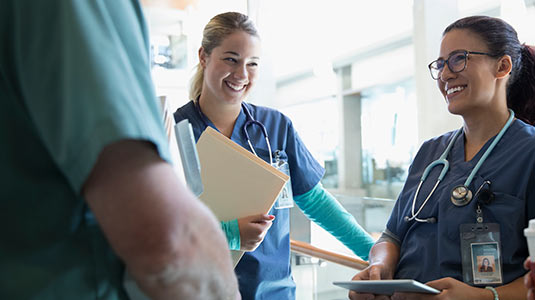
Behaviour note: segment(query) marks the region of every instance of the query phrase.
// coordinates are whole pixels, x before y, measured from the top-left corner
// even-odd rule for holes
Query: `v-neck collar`
[[[465,133],[463,130],[455,142],[451,150],[449,157],[447,158],[450,162],[450,166],[451,170],[456,173],[458,172],[465,173],[466,171],[471,172],[477,164],[483,155],[487,150],[498,134],[490,138],[470,161],[465,161]],[[511,125],[493,150],[493,152],[497,150],[496,147],[498,147],[505,141],[506,141],[511,132],[515,130],[517,123],[515,119]]]
[[[242,106],[240,106],[240,111],[238,116],[235,122],[231,135],[230,139],[236,141],[241,139],[241,136],[240,131],[246,121],[246,117]],[[195,107],[199,114],[200,119],[201,119],[205,126],[206,127],[210,126],[211,127],[219,132],[220,132],[218,128],[215,125],[202,111],[199,104],[198,103],[194,103]],[[246,105],[245,103],[242,105]]]

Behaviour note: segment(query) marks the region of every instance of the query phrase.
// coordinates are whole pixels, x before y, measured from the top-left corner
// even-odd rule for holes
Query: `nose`
[[[241,63],[243,64],[237,64],[236,68],[234,69],[233,76],[235,79],[242,80],[246,80],[248,77],[247,67],[245,63]]]
[[[455,73],[451,72],[447,63],[445,63],[443,68],[439,73],[439,78],[442,82],[446,82],[453,77]]]

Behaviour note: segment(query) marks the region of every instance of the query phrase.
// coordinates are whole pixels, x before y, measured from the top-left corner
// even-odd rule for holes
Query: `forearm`
[[[361,227],[353,216],[329,193],[319,184],[308,192],[303,195],[295,196],[294,198],[296,203],[308,217],[334,236],[343,243],[357,255],[367,260],[370,249],[374,243],[370,235]]]
[[[499,296],[499,300],[526,300],[527,290],[523,282],[523,277],[520,277],[515,280],[505,285],[495,288]],[[492,296],[491,300],[495,299]]]
[[[142,290],[153,299],[208,299],[212,298],[235,299],[237,290],[234,273],[228,263],[228,258],[225,254],[226,246],[220,239],[216,237],[219,233],[215,222],[208,224],[207,220],[212,217],[207,210],[206,213],[192,214],[188,220],[190,224],[189,228],[184,228],[184,235],[179,243],[183,245],[180,249],[169,250],[167,254],[157,253],[148,256],[146,262],[135,261],[127,263],[127,267]],[[160,263],[152,265],[147,269],[149,261],[154,262],[161,258]],[[199,222],[195,220],[204,220],[204,222]]]
[[[145,143],[130,141],[123,141],[108,147],[103,151],[89,178],[84,186],[84,195],[88,203],[115,252],[123,259],[127,268],[138,284],[151,299],[203,299],[214,298],[233,299],[238,290],[225,240],[217,222],[211,212],[186,189],[177,178],[171,166],[160,160],[151,146]]]
[[[399,248],[396,244],[386,241],[376,243],[370,250],[370,255],[369,259],[370,265],[382,265],[381,271],[382,269],[381,279],[392,279],[394,275],[399,259]]]

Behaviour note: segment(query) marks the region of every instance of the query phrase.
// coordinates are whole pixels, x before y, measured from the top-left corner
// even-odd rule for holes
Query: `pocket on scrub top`
[[[269,155],[270,157],[268,150],[264,148],[256,147],[255,148],[255,152],[256,150],[258,156],[268,163],[270,162]],[[288,161],[288,157],[285,151],[277,149],[273,148],[272,151],[271,156],[274,163],[275,161],[275,157],[274,153],[278,150],[279,152],[279,159],[283,161]]]
[[[526,204],[524,200],[512,195],[496,191],[494,194],[494,201],[488,205],[484,211],[488,215],[490,216],[489,221],[494,221],[500,224],[502,233],[505,238],[509,234],[513,234],[517,229],[515,228],[524,228],[527,221],[525,220],[526,212]]]

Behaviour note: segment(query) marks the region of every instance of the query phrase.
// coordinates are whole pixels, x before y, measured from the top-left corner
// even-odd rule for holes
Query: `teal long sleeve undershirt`
[[[231,250],[239,250],[241,244],[239,227],[237,218],[230,221],[221,221],[221,225],[222,229],[226,236],[230,251]]]
[[[326,190],[322,186],[319,182],[314,188],[302,195],[294,196],[294,201],[309,219],[316,223],[339,240],[357,255],[364,260],[368,260],[369,252],[374,243],[372,237],[361,227],[353,216]]]
[[[356,220],[328,191],[323,188],[321,184],[317,184],[315,187],[305,194],[294,196],[294,201],[309,219],[316,223],[339,240],[358,256],[365,260],[368,260],[368,254],[374,242],[370,235],[360,226]],[[240,250],[240,233],[237,219],[229,221],[221,221],[221,226],[227,238],[230,250]]]

